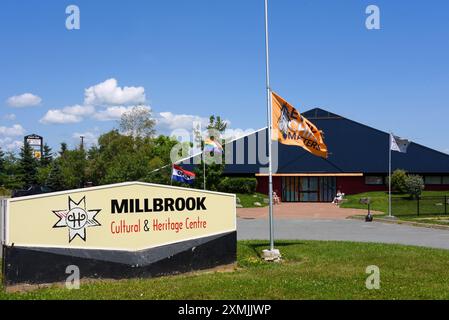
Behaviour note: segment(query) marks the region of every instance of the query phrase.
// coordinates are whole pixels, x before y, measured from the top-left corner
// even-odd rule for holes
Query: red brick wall
[[[256,177],[257,179],[257,187],[256,191],[259,193],[266,194],[268,195],[268,177]],[[279,197],[283,196],[282,195],[282,182],[281,177],[273,177],[273,191],[276,192]]]
[[[388,187],[384,185],[369,185],[365,184],[365,177],[337,177],[337,190],[339,190],[343,193],[348,194],[356,194],[365,192],[376,191],[388,191]]]
[[[365,177],[361,177],[337,177],[337,189],[346,194],[356,194],[365,192],[378,191],[388,191],[388,185],[369,185],[365,184]],[[257,192],[265,194],[268,194],[268,177],[257,177]],[[281,177],[273,177],[273,190],[277,193],[279,197],[282,197],[282,192]],[[425,190],[432,191],[443,191],[448,190],[449,195],[449,185],[426,185]]]
[[[425,190],[430,191],[448,191],[448,195],[449,193],[449,185],[426,185],[425,188]]]

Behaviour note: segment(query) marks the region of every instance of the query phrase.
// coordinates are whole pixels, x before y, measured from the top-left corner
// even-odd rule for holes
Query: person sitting
[[[338,189],[336,196],[332,202],[333,204],[337,204],[338,205],[343,201],[344,193],[343,193],[339,190]]]
[[[280,199],[275,191],[274,193],[273,191],[273,203],[274,205],[279,204],[280,204]]]

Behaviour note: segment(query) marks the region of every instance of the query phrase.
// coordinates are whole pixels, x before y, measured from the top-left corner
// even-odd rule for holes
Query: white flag
[[[406,153],[407,151],[407,149],[410,143],[411,142],[406,139],[403,139],[392,134],[390,134],[391,144],[390,142],[391,150],[394,151],[400,152],[402,153]]]

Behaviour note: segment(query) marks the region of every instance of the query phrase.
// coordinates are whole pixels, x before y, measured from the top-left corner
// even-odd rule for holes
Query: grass
[[[388,193],[384,192],[369,192],[353,195],[346,195],[345,200],[341,205],[342,208],[346,208],[367,209],[367,205],[359,203],[360,199],[368,197],[371,198],[371,210],[383,212],[384,214],[388,214]],[[401,212],[401,214],[407,215],[407,213],[412,214],[416,214],[416,201],[410,201],[408,195],[404,195],[392,194],[392,198],[399,198],[405,200],[397,203],[393,202],[393,210],[395,209]],[[424,191],[422,196],[442,196],[449,195],[449,191]],[[441,210],[441,208],[436,208],[434,209]]]
[[[264,203],[264,199],[268,199],[268,196],[263,194],[257,193],[253,194],[237,194],[237,196],[240,200],[240,204],[245,208],[250,208],[257,207],[253,204],[258,201],[262,206],[263,207],[268,206],[268,203]]]
[[[399,219],[403,221],[408,221],[421,223],[438,225],[449,226],[449,215],[442,215],[444,216],[438,215],[432,215],[428,216],[400,216]]]
[[[267,248],[267,243],[263,241],[243,241],[238,243],[238,267],[234,272],[220,273],[201,273],[150,279],[139,279],[115,281],[101,281],[81,285],[81,290],[70,290],[60,287],[47,288],[25,293],[6,293],[0,290],[0,299],[60,299],[64,300],[77,299],[449,299],[449,270],[446,265],[449,260],[449,251],[445,250],[396,245],[341,242],[303,241],[279,241],[276,245],[282,252],[284,259],[283,263],[265,263],[260,258],[261,250]],[[369,290],[364,286],[368,275],[364,272],[369,265],[377,265],[380,269],[381,288],[377,290]]]

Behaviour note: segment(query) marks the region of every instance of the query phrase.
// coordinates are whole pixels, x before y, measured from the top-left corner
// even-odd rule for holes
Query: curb
[[[378,222],[394,224],[407,225],[409,226],[420,227],[435,229],[445,230],[449,230],[449,226],[435,224],[431,224],[415,222],[408,221],[397,219],[393,219],[377,218],[375,215],[374,218],[373,222]],[[359,220],[363,220],[366,218],[362,216],[352,216],[347,218],[348,219]]]

